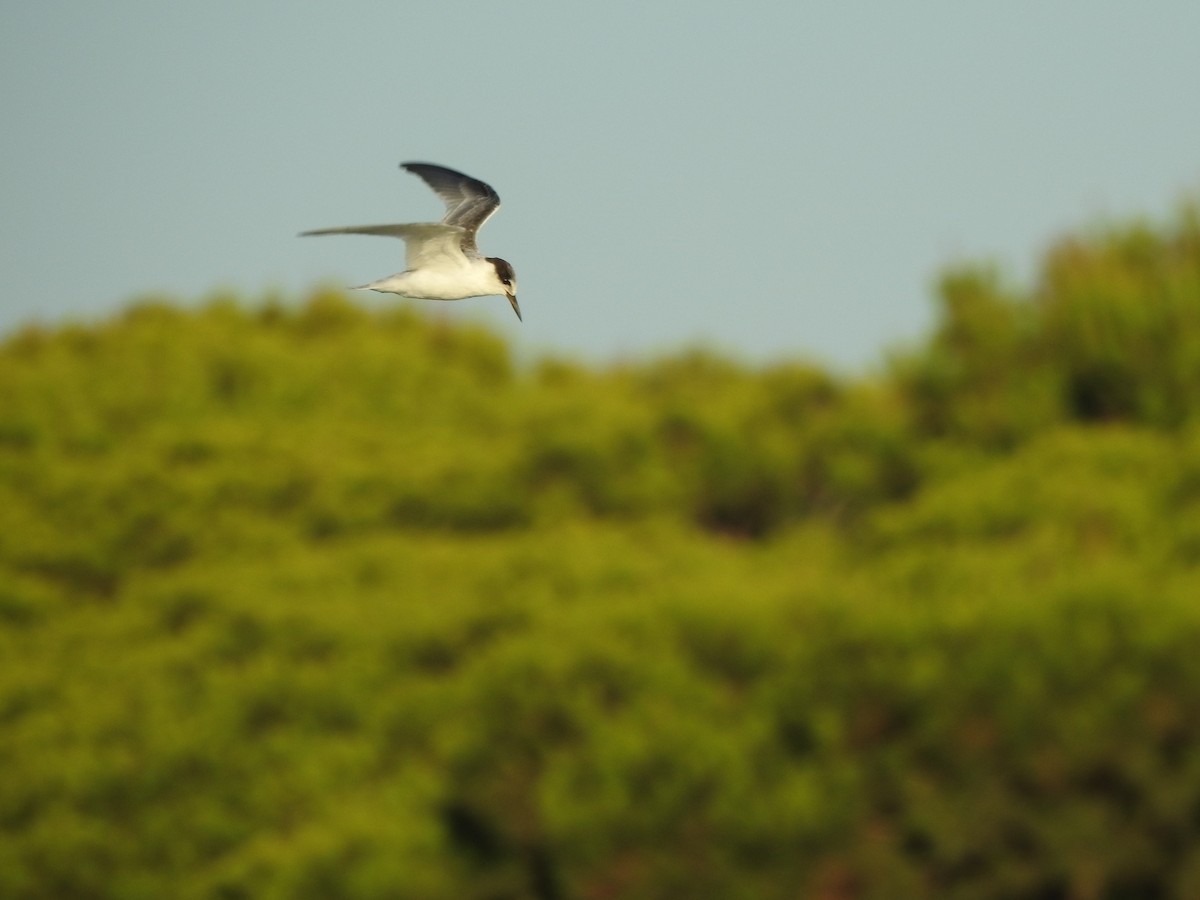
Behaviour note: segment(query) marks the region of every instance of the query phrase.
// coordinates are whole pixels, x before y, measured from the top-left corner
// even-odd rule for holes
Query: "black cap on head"
[[[515,285],[516,277],[512,266],[506,261],[500,258],[488,257],[486,258],[493,266],[499,280],[505,288],[505,292],[519,320],[522,319],[515,292]]]
[[[507,285],[512,283],[515,279],[515,273],[511,265],[506,261],[500,258],[487,257],[487,260],[492,263],[501,282]]]

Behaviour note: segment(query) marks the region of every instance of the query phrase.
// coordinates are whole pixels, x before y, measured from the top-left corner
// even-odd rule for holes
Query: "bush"
[[[1194,417],[1200,241],[1190,212],[1169,229],[1112,229],[1052,250],[1039,286],[1025,296],[982,268],[947,273],[937,333],[874,378],[842,379],[798,362],[748,368],[705,351],[595,369],[556,359],[517,365],[496,336],[403,312],[369,313],[325,292],[294,308],[272,299],[256,311],[220,297],[190,312],[153,300],[99,325],[24,330],[0,344],[0,896],[598,900],[602,898],[1193,897],[1200,891],[1197,851],[1200,597],[1200,432]]]

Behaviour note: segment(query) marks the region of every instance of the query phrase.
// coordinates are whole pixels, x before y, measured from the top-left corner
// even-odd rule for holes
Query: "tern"
[[[405,271],[353,288],[422,299],[452,300],[495,295],[506,296],[518,318],[522,318],[517,299],[517,280],[512,266],[501,258],[480,256],[476,243],[477,231],[500,206],[500,198],[494,189],[487,184],[450,168],[424,162],[404,162],[399,167],[420,177],[446,204],[446,212],[441,222],[339,227],[302,232],[301,236],[340,234],[361,234],[397,237],[406,241]]]

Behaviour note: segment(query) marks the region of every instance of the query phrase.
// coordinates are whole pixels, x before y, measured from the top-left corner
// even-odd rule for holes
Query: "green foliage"
[[[939,285],[944,319],[929,347],[895,363],[924,433],[965,438],[994,447],[1011,446],[1048,425],[1059,423],[1123,422],[1173,428],[1196,419],[1200,377],[1200,210],[1189,204],[1170,229],[1157,230],[1145,224],[1111,228],[1090,239],[1065,238],[1047,254],[1039,284],[1026,297],[1004,287],[993,269],[969,266],[946,274]]]
[[[984,268],[949,272],[942,281],[943,319],[932,338],[874,379],[844,380],[799,362],[749,369],[704,351],[596,369],[550,358],[519,365],[494,335],[400,311],[368,313],[329,293],[251,310],[222,297],[193,312],[152,300],[99,325],[23,330],[0,345],[0,897],[595,900],[603,898],[1190,897],[1200,894],[1200,605],[1200,432],[1193,409],[1200,376],[1200,232],[1190,211],[1168,230],[1136,226],[1059,244],[1027,297]]]

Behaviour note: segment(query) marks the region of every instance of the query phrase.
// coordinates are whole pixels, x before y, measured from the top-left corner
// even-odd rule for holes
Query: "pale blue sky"
[[[220,287],[255,295],[274,287],[293,297],[314,283],[357,284],[402,269],[402,244],[372,237],[296,239],[308,227],[438,219],[441,203],[397,163],[415,158],[460,168],[495,185],[505,204],[480,235],[481,249],[515,264],[525,322],[519,325],[503,297],[443,304],[359,294],[369,304],[422,304],[432,315],[494,323],[524,357],[550,350],[601,360],[707,343],[752,360],[799,356],[857,369],[880,361],[884,347],[922,335],[933,319],[930,285],[940,266],[965,258],[994,258],[1016,278],[1029,278],[1049,239],[1102,218],[1165,217],[1200,186],[1200,51],[1200,5],[1192,0],[967,3],[951,0],[899,3],[607,2],[584,4],[531,0],[501,2],[72,2],[0,3],[0,327],[109,313],[142,293],[165,292],[190,302]]]

